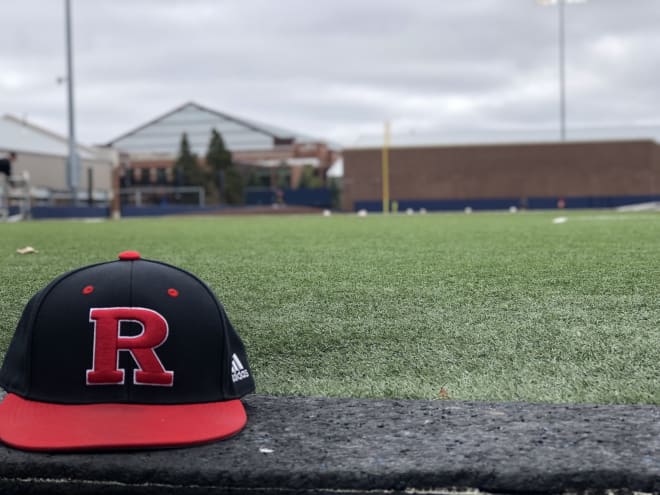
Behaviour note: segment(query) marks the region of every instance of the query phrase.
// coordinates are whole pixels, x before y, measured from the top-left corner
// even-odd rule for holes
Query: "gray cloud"
[[[431,2],[427,0],[279,0],[196,0],[163,2],[155,0],[73,0],[76,98],[78,138],[86,142],[104,142],[191,99],[218,110],[351,145],[360,133],[379,132],[385,119],[392,120],[394,128],[494,129],[556,125],[558,71],[557,7],[542,7],[534,0],[466,0],[462,2]],[[660,63],[660,3],[655,0],[593,0],[565,7],[568,121],[587,125],[606,122],[623,125],[660,120],[658,78]],[[46,0],[7,1],[0,9],[4,21],[0,39],[0,112],[21,115],[62,132],[66,129],[66,92],[55,80],[65,72],[63,4]]]

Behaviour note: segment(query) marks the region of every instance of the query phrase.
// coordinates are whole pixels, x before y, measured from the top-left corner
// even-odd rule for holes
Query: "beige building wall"
[[[30,182],[33,187],[55,190],[67,190],[67,157],[62,157],[19,152],[12,168],[12,174],[20,175],[26,170],[30,177]],[[108,160],[98,160],[82,159],[81,164],[80,190],[88,190],[88,169],[92,169],[93,190],[98,191],[112,191],[112,173],[113,163]]]

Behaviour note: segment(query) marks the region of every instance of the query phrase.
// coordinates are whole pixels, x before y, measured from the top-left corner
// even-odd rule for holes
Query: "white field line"
[[[564,217],[557,217],[552,220],[552,224],[560,224],[565,223],[570,220],[571,221],[611,221],[634,220],[649,220],[660,221],[660,216],[652,215],[639,215],[621,214],[619,215],[592,215]]]

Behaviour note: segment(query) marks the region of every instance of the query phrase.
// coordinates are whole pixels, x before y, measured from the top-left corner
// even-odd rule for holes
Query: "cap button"
[[[137,260],[141,259],[141,254],[137,251],[124,251],[118,254],[118,256],[119,260],[126,261]]]

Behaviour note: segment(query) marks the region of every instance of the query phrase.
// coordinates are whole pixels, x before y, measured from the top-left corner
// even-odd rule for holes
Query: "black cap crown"
[[[33,297],[24,310],[0,371],[0,387],[30,400],[66,404],[109,403],[182,404],[223,401],[239,398],[253,391],[255,386],[243,344],[231,325],[223,307],[209,288],[197,277],[179,268],[160,262],[141,259],[138,253],[130,251],[120,254],[120,260],[84,267],[60,276]]]

